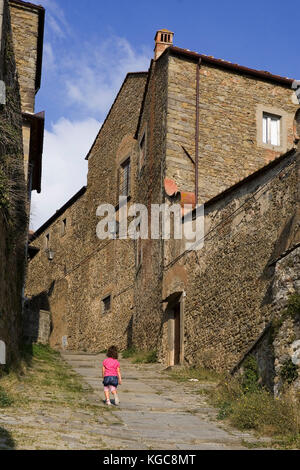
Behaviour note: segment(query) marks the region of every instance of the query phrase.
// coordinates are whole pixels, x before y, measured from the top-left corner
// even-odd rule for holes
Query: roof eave
[[[218,59],[208,56],[184,49],[174,46],[170,46],[165,50],[157,60],[159,60],[167,54],[175,55],[189,58],[198,62],[200,58],[204,64],[205,63],[230,70],[236,73],[255,77],[264,80],[278,83],[285,86],[292,87],[295,79],[292,79],[272,74],[268,72],[258,70],[250,68],[229,62],[224,60]]]
[[[41,84],[42,67],[43,49],[44,37],[45,15],[45,9],[43,6],[34,4],[20,0],[9,0],[9,3],[20,7],[32,9],[36,10],[38,15],[38,26],[37,49],[37,59],[36,66],[35,89],[36,94],[40,88]]]
[[[146,71],[142,71],[138,72],[131,72],[127,73],[127,74],[112,104],[104,121],[87,155],[84,160],[88,160],[96,143],[99,136],[105,124],[108,119],[117,100],[129,76],[134,75],[146,75],[149,73]]]
[[[84,195],[88,187],[84,186],[74,195],[59,209],[41,226],[34,233],[31,238],[30,243],[33,243],[50,225],[60,216],[70,207],[83,195]]]

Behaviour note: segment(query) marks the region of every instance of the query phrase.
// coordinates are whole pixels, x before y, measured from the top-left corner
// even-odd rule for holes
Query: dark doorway
[[[180,329],[181,331],[180,324],[180,303],[178,302],[174,307],[174,365],[180,364],[180,343],[181,345],[180,336]]]

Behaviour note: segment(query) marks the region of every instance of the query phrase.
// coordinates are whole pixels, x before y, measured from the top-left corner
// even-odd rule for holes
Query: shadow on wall
[[[15,443],[10,433],[5,429],[1,427],[0,428],[0,450],[11,450],[15,449]]]
[[[49,300],[49,292],[45,291],[37,295],[26,301],[24,306],[23,321],[23,340],[26,345],[35,343],[48,344],[50,335],[53,329],[51,318]]]
[[[131,316],[130,321],[129,320],[128,326],[126,330],[127,336],[127,349],[130,349],[133,345],[133,316]]]
[[[293,237],[295,233],[295,227],[298,222],[297,215],[293,214],[284,224],[280,234],[276,243],[275,243],[273,251],[264,269],[263,273],[261,277],[262,280],[269,280],[270,282],[266,290],[265,295],[262,301],[261,306],[270,305],[273,301],[273,288],[275,268],[276,261],[292,246],[294,241]]]

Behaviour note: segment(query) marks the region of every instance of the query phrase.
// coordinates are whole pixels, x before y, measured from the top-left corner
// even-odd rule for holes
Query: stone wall
[[[50,342],[55,348],[67,343],[70,349],[102,350],[114,342],[123,348],[133,344],[140,348],[152,349],[159,348],[161,361],[169,362],[171,346],[169,300],[181,295],[181,358],[190,364],[198,363],[221,370],[233,367],[253,345],[271,319],[271,286],[273,273],[271,263],[282,251],[279,241],[285,237],[296,199],[295,157],[290,153],[232,188],[241,179],[261,168],[295,145],[294,118],[297,108],[294,91],[283,85],[204,64],[200,70],[199,179],[200,201],[206,201],[206,244],[199,253],[188,253],[181,257],[183,246],[178,241],[144,240],[139,245],[129,240],[98,240],[96,236],[96,208],[103,202],[116,206],[118,201],[118,170],[126,158],[131,158],[131,191],[128,203],[143,203],[149,208],[154,203],[172,202],[164,193],[165,177],[175,180],[180,191],[193,192],[195,185],[195,169],[196,61],[165,53],[158,60],[151,63],[149,73],[128,75],[88,156],[89,168],[86,192],[72,202],[39,231],[32,245],[41,250],[30,263],[27,291],[28,297],[35,297],[46,291],[52,316],[53,326]],[[262,145],[259,135],[263,109],[282,116],[282,144],[276,148]],[[50,262],[45,251],[45,241],[48,233],[55,258]],[[104,315],[102,299],[111,294],[111,310]],[[144,163],[140,166],[141,152],[139,146],[144,136],[146,142]],[[67,222],[67,233],[61,237],[61,228],[64,218]],[[136,262],[140,245],[141,264]]]
[[[137,177],[138,189],[138,201],[146,206],[151,214],[151,204],[163,204],[163,180],[165,169],[166,135],[167,111],[167,93],[168,61],[166,57],[157,62],[153,62],[149,72],[149,80],[137,138],[139,142],[146,132],[146,154],[143,167]],[[141,241],[141,263],[136,268],[135,291],[134,301],[135,311],[133,323],[133,342],[139,349],[157,349],[161,334],[161,277],[163,258],[163,241],[147,239]],[[150,228],[150,216],[149,218],[149,230]]]
[[[17,2],[11,1],[10,6],[14,47],[18,74],[19,78],[22,107],[23,112],[24,111],[33,113],[35,105],[36,83],[37,60],[38,52],[39,8],[27,3]]]
[[[48,345],[52,328],[51,315],[48,310],[42,310],[40,307],[40,302],[36,299],[32,302],[26,302],[24,307],[23,316],[23,338],[24,342],[30,344],[37,343],[41,344]]]
[[[294,91],[287,86],[258,78],[241,74],[203,63],[200,70],[199,95],[199,202],[207,201],[265,165],[291,148],[295,148],[295,113],[298,107]],[[152,65],[138,128],[137,138],[139,142],[146,130],[147,142],[145,164],[139,176],[139,200],[149,208],[151,202],[166,203],[176,202],[176,198],[168,198],[164,191],[164,179],[169,178],[176,182],[179,192],[195,193],[195,145],[196,123],[196,60],[175,55],[171,52],[164,54]],[[164,274],[163,264],[175,258],[183,250],[178,244],[154,240],[142,240],[143,262],[136,275],[134,330],[134,342],[139,347],[151,349],[159,344],[165,319],[162,301],[168,296],[161,282],[169,273]],[[262,121],[263,110],[282,115],[281,132],[281,147],[265,146],[260,140],[259,131]],[[190,275],[188,266],[178,265],[176,275],[171,275],[173,284],[174,279],[178,280],[178,294],[181,290],[180,286]],[[151,132],[155,137],[153,146],[151,140]],[[155,173],[155,185],[152,184]],[[174,284],[173,293],[177,290]],[[190,266],[192,272],[195,266]]]
[[[294,123],[295,113],[299,106],[294,91],[284,85],[269,82],[255,77],[251,77],[203,63],[200,70],[199,99],[199,202],[203,203],[258,169],[294,146]],[[182,191],[195,191],[195,166],[185,153],[183,146],[195,160],[196,85],[196,65],[195,60],[170,55],[169,62],[168,98],[167,141],[166,161],[167,176],[175,180]],[[281,143],[280,147],[264,145],[261,140],[262,118],[262,111],[270,112],[281,116]]]
[[[235,188],[208,202],[205,206],[205,245],[199,252],[188,252],[176,260],[171,251],[165,265],[162,299],[167,298],[174,292],[184,292],[183,343],[185,361],[189,364],[199,364],[219,370],[229,370],[236,366],[259,338],[272,318],[272,288],[274,276],[274,260],[280,254],[283,240],[289,239],[289,231],[295,211],[297,199],[298,172],[295,153],[287,156],[249,178]],[[169,338],[170,322],[166,311],[163,321],[163,339],[160,356],[165,362],[169,355],[170,343]],[[181,252],[175,247],[174,252]]]
[[[7,362],[9,363],[17,357],[21,331],[22,291],[24,276],[25,246],[25,236],[27,224],[25,207],[26,201],[26,193],[24,179],[22,151],[22,124],[19,86],[16,77],[16,69],[12,42],[9,11],[7,2],[5,0],[4,5],[3,28],[2,32],[4,57],[4,72],[3,77],[6,87],[6,105],[0,105],[0,339],[6,343],[7,351]]]
[[[147,73],[128,75],[116,100],[92,147],[89,157],[88,185],[86,190],[81,193],[40,230],[32,244],[40,250],[30,263],[28,272],[26,294],[28,298],[33,299],[46,292],[52,319],[52,330],[49,345],[58,348],[66,347],[70,349],[100,351],[115,343],[123,349],[131,342],[131,330],[133,311],[133,289],[135,273],[135,260],[134,243],[130,240],[99,240],[96,235],[96,228],[100,219],[96,217],[96,209],[102,202],[117,206],[117,170],[124,159],[130,156],[131,162],[131,190],[129,204],[135,201],[135,176],[137,169],[137,153],[136,142],[133,137],[135,132],[144,91]],[[107,295],[111,295],[111,308],[107,313],[103,312],[103,300]],[[54,258],[50,262],[46,248],[46,237],[49,233],[49,247],[54,253]],[[62,234],[62,224],[66,219],[66,231]]]

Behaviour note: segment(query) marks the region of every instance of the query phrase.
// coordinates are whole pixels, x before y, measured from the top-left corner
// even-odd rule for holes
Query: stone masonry
[[[49,343],[57,348],[82,349],[99,352],[114,342],[122,348],[132,345],[145,349],[159,349],[160,360],[169,366],[175,362],[174,337],[180,338],[178,362],[193,364],[198,363],[218,369],[232,368],[255,342],[271,318],[270,292],[274,271],[268,264],[282,253],[280,241],[284,237],[297,203],[296,141],[297,137],[295,115],[299,107],[292,80],[249,69],[168,45],[160,56],[151,62],[148,72],[128,75],[88,155],[89,166],[87,187],[81,191],[36,232],[31,245],[37,253],[30,263],[27,287],[28,299],[46,294],[54,323]],[[186,198],[195,203],[195,192],[199,193],[198,202],[205,203],[205,219],[206,241],[202,251],[183,254],[183,244],[174,240],[98,240],[96,236],[97,217],[96,210],[100,203],[111,203],[119,214],[120,172],[130,157],[130,190],[127,203],[143,203],[149,210],[152,204],[170,203]],[[280,132],[278,145],[264,144],[262,129],[264,112],[278,117]],[[168,196],[165,191],[166,179],[178,189],[173,196]],[[177,306],[180,311],[179,326],[175,326],[174,310]],[[198,173],[194,169],[198,152]]]
[[[273,316],[273,306],[272,287],[274,279],[274,270],[272,266],[280,237],[285,230],[294,214],[297,197],[297,186],[298,176],[295,153],[273,164],[230,190],[205,204],[205,234],[204,247],[198,252],[188,252],[180,256],[180,247],[174,248],[179,255],[176,260],[170,249],[166,260],[163,284],[163,298],[168,300],[173,292],[184,292],[184,314],[182,318],[184,333],[181,347],[184,351],[184,360],[191,365],[196,363],[221,371],[225,369],[230,370],[241,360],[264,331]],[[166,358],[170,352],[169,338],[172,330],[172,312],[168,311],[166,302],[165,316],[162,321],[164,330],[161,357]]]
[[[36,82],[38,47],[39,7],[32,8],[32,6],[26,2],[11,1],[10,6],[12,21],[12,29],[14,41],[14,47],[16,59],[16,63],[19,77],[20,87],[22,106],[22,110],[33,113],[35,105]]]
[[[31,262],[28,274],[26,295],[34,300],[46,292],[52,317],[53,328],[50,340],[52,346],[60,348],[67,344],[70,349],[83,349],[98,351],[109,346],[111,342],[117,342],[121,347],[126,348],[131,336],[130,326],[134,310],[133,296],[135,255],[133,246],[130,240],[99,240],[96,235],[96,227],[99,220],[96,216],[97,207],[103,201],[116,206],[118,198],[117,171],[119,164],[130,155],[132,174],[137,171],[137,147],[134,138],[147,75],[146,73],[128,74],[112,108],[91,150],[89,161],[88,185],[79,192],[72,200],[35,234],[36,238],[32,244],[40,251]],[[103,298],[111,295],[111,306],[107,313],[103,313]],[[49,235],[49,247],[54,253],[54,259],[49,262],[47,248],[47,235]],[[131,200],[135,200],[135,185],[133,180],[131,187]],[[63,233],[62,228],[64,220],[66,225]],[[124,263],[129,268],[124,270]]]
[[[5,344],[6,356],[5,360],[8,365],[18,358],[20,344],[22,337],[22,312],[26,265],[29,202],[30,186],[26,186],[26,178],[30,169],[36,183],[39,183],[40,174],[42,145],[39,145],[39,153],[37,158],[35,147],[42,142],[42,132],[39,133],[40,142],[33,141],[30,128],[26,140],[23,133],[24,112],[28,111],[33,112],[35,95],[40,76],[40,64],[36,63],[41,59],[42,32],[44,9],[20,0],[0,0],[0,7],[0,190],[0,340]],[[35,160],[39,160],[39,164],[35,166]]]
[[[0,104],[0,339],[6,344],[6,362],[9,363],[15,359],[18,354],[19,342],[21,335],[22,290],[23,285],[24,267],[25,237],[27,224],[26,218],[24,218],[26,197],[24,177],[22,170],[22,124],[19,85],[16,79],[16,68],[12,44],[11,27],[8,1],[2,3],[3,9],[2,38],[1,45],[2,49],[3,67],[1,71],[2,78],[5,84],[6,94],[5,104]],[[14,182],[10,181],[13,175]]]

